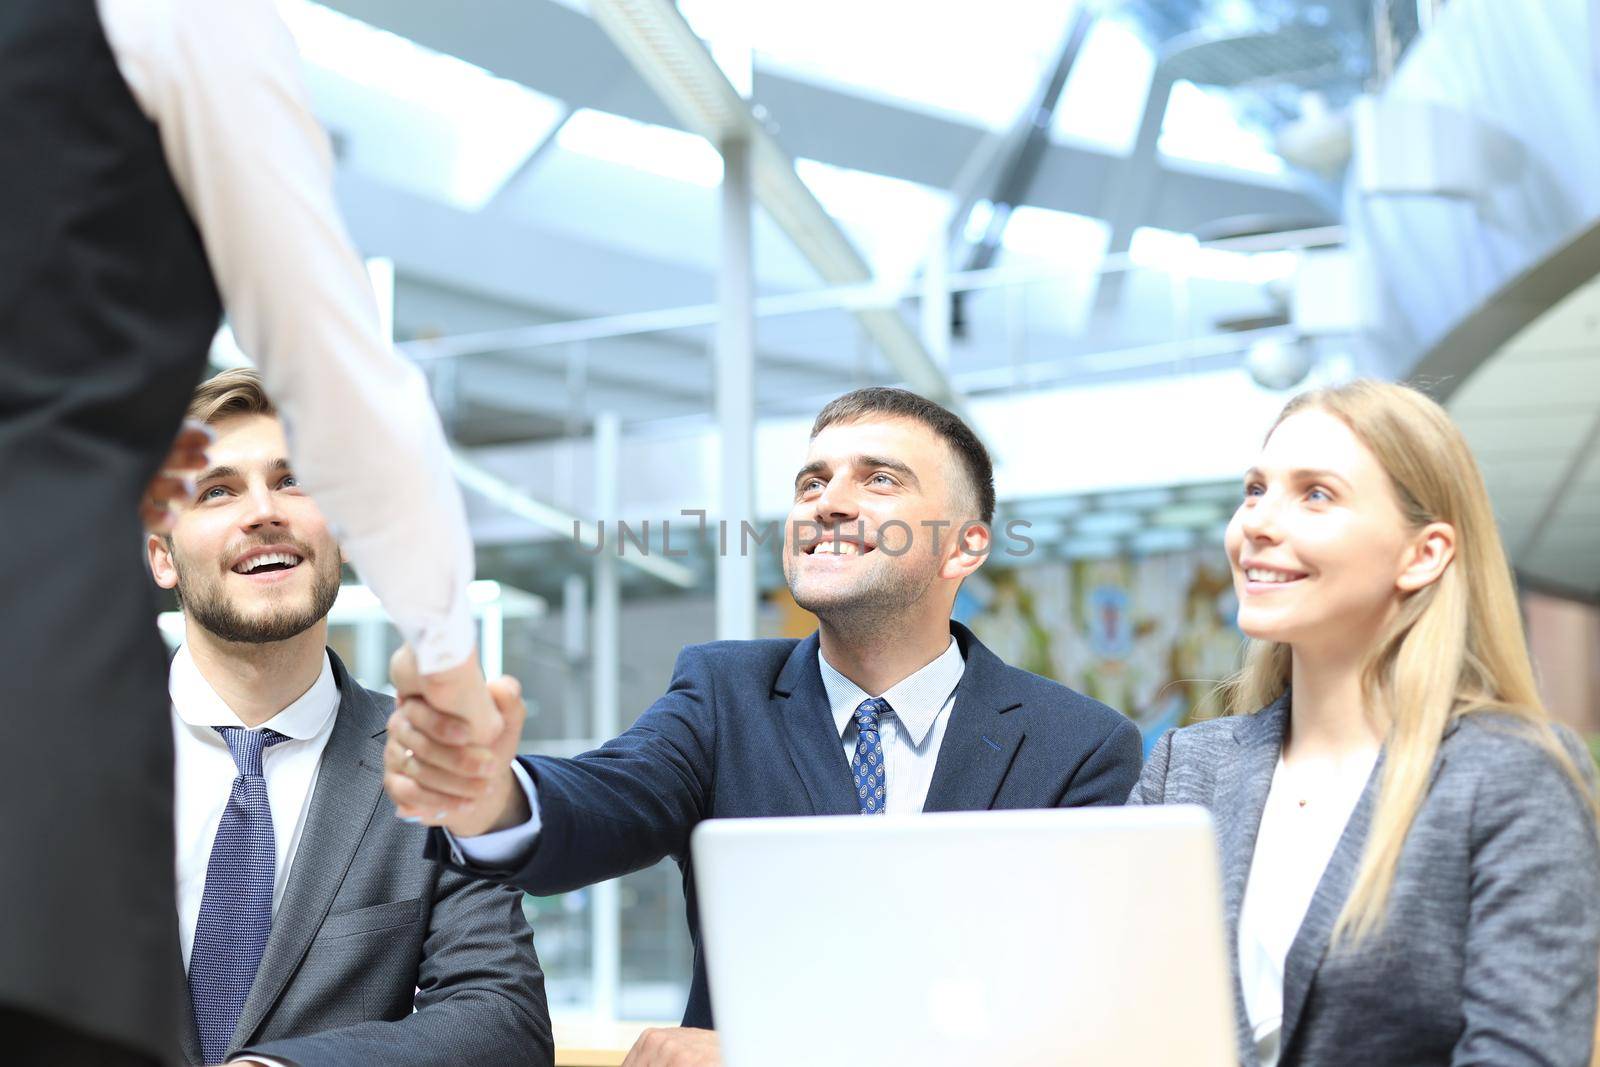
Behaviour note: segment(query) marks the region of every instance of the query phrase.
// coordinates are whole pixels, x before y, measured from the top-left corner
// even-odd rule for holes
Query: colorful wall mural
[[[1236,670],[1244,642],[1234,623],[1237,607],[1227,566],[1219,550],[1208,548],[1168,554],[1095,560],[1032,562],[1004,567],[993,560],[964,584],[953,613],[1006,662],[1057,680],[1128,714],[1140,727],[1149,748],[1165,729],[1217,715],[1223,710],[1215,686]],[[795,605],[784,587],[769,593],[762,627],[764,636],[804,637],[816,628],[815,618]]]
[[[1006,661],[1066,684],[1130,715],[1145,734],[1147,749],[1166,729],[1219,714],[1223,709],[1215,687],[1237,668],[1243,641],[1235,626],[1236,602],[1227,568],[1219,553],[1210,549],[1132,558],[1048,562],[1019,567],[986,567],[963,587],[955,615]]]

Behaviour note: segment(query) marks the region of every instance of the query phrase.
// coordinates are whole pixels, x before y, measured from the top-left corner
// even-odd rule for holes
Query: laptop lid
[[[1235,1063],[1233,1004],[1224,944],[1217,855],[1209,815],[1201,808],[1173,806],[855,817],[707,820],[694,831],[692,846],[713,1007],[727,1067],[840,1067],[847,1064],[902,1064],[923,1067],[1048,1064],[1217,1067]]]

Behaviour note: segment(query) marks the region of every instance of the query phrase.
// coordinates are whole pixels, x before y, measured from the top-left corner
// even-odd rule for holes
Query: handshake
[[[384,785],[400,817],[443,828],[462,838],[517,826],[531,818],[526,799],[510,769],[526,712],[519,681],[507,675],[486,683],[475,656],[444,672],[422,675],[410,646],[404,646],[391,659],[391,679],[396,691],[396,706],[387,723],[388,737],[384,752]]]

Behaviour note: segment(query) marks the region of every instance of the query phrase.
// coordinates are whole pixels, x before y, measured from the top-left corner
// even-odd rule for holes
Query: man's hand
[[[174,505],[186,504],[194,486],[184,475],[205,469],[207,460],[206,449],[215,439],[215,434],[208,425],[196,422],[185,421],[160,471],[147,486],[140,503],[140,517],[149,532],[159,534],[170,533],[176,516]]]
[[[643,1031],[623,1061],[622,1067],[720,1067],[722,1061],[718,1036],[714,1030],[691,1028],[654,1028]]]
[[[487,745],[473,743],[467,724],[455,715],[443,713],[425,701],[413,697],[399,701],[388,722],[388,737],[385,747],[385,785],[399,815],[467,837],[518,825],[530,819],[526,798],[510,769],[526,712],[518,680],[505,675],[487,686],[498,725],[493,741]]]
[[[476,652],[458,665],[436,673],[422,674],[410,645],[404,645],[391,657],[391,681],[396,691],[397,704],[414,699],[423,701],[435,710],[456,717],[467,729],[465,740],[477,745],[488,745],[499,735],[501,727],[500,715],[487,689]]]

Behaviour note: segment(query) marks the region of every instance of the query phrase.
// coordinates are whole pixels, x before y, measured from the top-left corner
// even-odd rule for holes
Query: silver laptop
[[[701,823],[691,839],[713,1008],[727,1067],[848,1067],[855,1064],[930,1067],[1020,1067],[1070,1064],[1091,1067],[1220,1067],[1236,1063],[1231,986],[1224,950],[1217,855],[1209,815],[1195,807],[1140,807],[900,816],[714,820]]]

